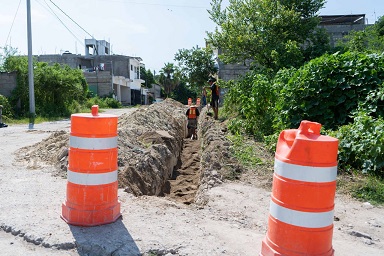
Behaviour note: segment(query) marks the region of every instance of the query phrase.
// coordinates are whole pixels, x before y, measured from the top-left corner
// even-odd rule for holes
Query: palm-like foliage
[[[167,98],[171,93],[178,85],[180,81],[179,76],[178,68],[173,65],[175,64],[171,63],[165,63],[165,65],[160,71],[160,75],[158,79],[158,82],[163,86],[165,94],[166,94]]]

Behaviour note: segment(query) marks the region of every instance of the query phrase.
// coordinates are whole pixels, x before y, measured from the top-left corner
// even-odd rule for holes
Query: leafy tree
[[[188,86],[187,86],[185,82],[180,82],[180,83],[172,92],[170,97],[173,99],[185,104],[189,103],[188,102],[188,98],[196,98],[196,92],[195,92]]]
[[[51,66],[43,62],[34,62],[34,83],[36,111],[36,115],[47,116],[68,116],[70,113],[70,105],[75,102],[83,102],[86,98],[88,87],[85,79],[80,69],[72,69],[66,65],[62,66],[58,64]],[[26,116],[29,111],[29,97],[28,74],[28,61],[27,57],[15,56],[9,56],[4,63],[4,69],[9,72],[13,71],[17,71],[17,87],[12,93],[10,100],[10,104],[14,107],[18,106],[16,113],[20,116]]]
[[[302,22],[305,23],[306,19],[310,19],[310,21],[313,21],[312,17],[316,16],[317,12],[323,7],[326,1],[324,0],[317,1],[309,0],[280,0],[281,4],[288,8],[293,8],[296,12],[300,13],[302,18],[303,18]]]
[[[12,56],[8,56],[5,60],[3,65],[4,71],[9,72],[16,71],[17,75],[16,79],[17,85],[15,89],[14,89],[10,98],[10,103],[13,107],[16,115],[25,116],[29,111],[29,97],[28,74],[28,57]]]
[[[260,74],[253,70],[247,73],[240,81],[236,82],[230,81],[226,87],[230,88],[226,96],[224,109],[232,115],[229,124],[229,129],[234,133],[240,133],[245,132],[253,135],[257,140],[262,140],[263,136],[273,133],[272,127],[272,123],[274,116],[274,107],[277,95],[273,86],[271,86],[271,81],[267,76]]]
[[[0,48],[3,52],[4,53],[0,53],[0,72],[2,72],[6,71],[5,62],[8,57],[16,55],[18,51],[17,50],[17,49],[10,46],[5,46],[4,48],[0,47]]]
[[[304,52],[304,59],[306,62],[321,56],[326,53],[327,53],[331,52],[330,41],[330,37],[328,33],[325,29],[318,27],[314,29],[313,33],[309,34],[309,35],[305,43]]]
[[[337,46],[344,51],[370,52],[377,52],[379,53],[384,51],[384,16],[379,18],[379,19],[375,24],[371,26],[367,26],[363,31],[353,31],[342,39],[337,42]]]
[[[178,86],[180,79],[179,80],[180,75],[178,70],[177,67],[175,67],[173,63],[166,63],[164,67],[160,70],[160,74],[158,78],[158,82],[163,86],[166,97],[170,96],[172,91]]]
[[[381,16],[377,22],[375,24],[375,29],[378,33],[378,35],[382,37],[383,35],[384,37],[384,16]]]
[[[346,41],[344,45],[345,47],[348,51],[363,52],[367,50],[368,50],[368,33],[365,31],[351,31],[349,35],[347,36],[346,37]],[[339,46],[343,44],[341,43],[337,44],[339,45]]]
[[[221,9],[222,0],[213,0],[211,4],[212,8],[209,12],[211,18],[218,26],[214,32],[208,33],[208,38],[209,42],[216,47],[223,49],[224,54],[220,56],[221,60],[228,63],[243,61],[249,59],[253,60],[255,64],[260,65],[275,72],[282,67],[300,66],[304,60],[303,52],[308,35],[312,33],[320,21],[315,14],[324,6],[325,0],[278,0],[274,1],[266,0],[251,0],[247,1],[237,0],[230,0],[229,6],[223,10]]]
[[[145,81],[145,84],[142,85],[148,88],[152,88],[152,84],[154,84],[156,83],[155,80],[153,73],[148,69],[147,71],[144,67],[140,67],[140,75],[141,79]]]
[[[35,74],[35,96],[38,100],[36,104],[37,108],[39,109],[40,115],[47,116],[66,116],[70,114],[68,107],[73,101],[81,102],[85,102],[88,87],[81,70],[77,69],[73,69],[66,65],[61,66],[60,64],[48,65],[48,63],[40,62],[36,63]]]
[[[196,90],[200,90],[205,85],[208,78],[211,74],[215,74],[217,72],[217,68],[215,65],[215,60],[210,47],[202,48],[195,47],[191,49],[180,49],[175,55],[175,59],[178,63],[182,76],[186,78],[188,85]]]

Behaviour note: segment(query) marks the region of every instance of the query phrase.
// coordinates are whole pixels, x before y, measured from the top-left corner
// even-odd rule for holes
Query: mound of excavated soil
[[[21,148],[17,153],[16,157],[18,162],[25,163],[26,166],[31,169],[38,169],[42,165],[52,165],[56,167],[56,172],[53,174],[56,176],[60,176],[66,179],[67,164],[69,141],[69,133],[66,131],[59,131],[55,132],[46,139],[32,146]]]
[[[147,195],[165,196],[171,199],[188,204],[195,202],[199,204],[208,203],[204,193],[210,188],[222,183],[224,179],[234,172],[241,173],[243,169],[230,154],[230,142],[226,140],[226,129],[225,124],[213,119],[207,112],[206,108],[202,109],[198,126],[199,141],[186,138],[186,119],[185,115],[186,107],[180,103],[173,100],[168,99],[162,102],[148,106],[142,106],[130,114],[122,114],[118,120],[118,150],[119,186],[136,196]],[[29,168],[34,169],[41,165],[55,165],[57,172],[52,175],[57,175],[65,178],[68,164],[69,131],[60,131],[54,133],[48,138],[30,147],[22,148],[18,153],[18,160],[26,163]]]
[[[200,169],[199,141],[184,141],[185,133],[185,115],[186,107],[177,101],[168,99],[160,103],[141,107],[132,113],[120,116],[118,120],[118,151],[119,185],[135,195],[167,195],[179,198],[188,203],[192,202],[200,180],[199,168]],[[48,138],[32,146],[23,148],[17,153],[18,161],[24,162],[29,168],[34,169],[43,165],[55,165],[57,172],[53,174],[66,178],[68,161],[69,131],[60,131],[54,133]],[[187,178],[189,184],[185,185],[184,177],[187,172],[192,178]],[[182,157],[183,147],[185,154],[185,161]],[[192,187],[193,192],[187,187]],[[174,187],[170,188],[171,183]]]

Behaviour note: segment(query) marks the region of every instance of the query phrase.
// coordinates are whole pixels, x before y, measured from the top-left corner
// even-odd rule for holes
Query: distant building
[[[142,64],[142,59],[139,57],[133,57],[121,55],[110,55],[110,44],[103,40],[99,41],[94,39],[85,39],[85,55],[75,54],[68,52],[62,54],[44,55],[35,56],[37,61],[41,62],[66,64],[72,68],[78,68],[83,70],[85,78],[89,86],[90,91],[101,97],[108,96],[113,96],[124,105],[131,105],[142,104],[142,95],[141,84],[146,82],[140,78],[140,67]]]
[[[358,14],[354,15],[325,15],[319,16],[321,20],[319,26],[320,28],[324,28],[328,33],[330,37],[330,43],[331,47],[335,47],[337,42],[352,31],[361,31],[365,29],[368,25],[366,21],[365,14]],[[241,63],[236,63],[226,64],[220,61],[221,60],[217,57],[222,53],[222,49],[217,49],[213,51],[216,57],[219,69],[218,74],[219,79],[226,81],[233,80],[237,80],[248,72],[250,68],[250,60],[245,61]]]
[[[365,29],[368,24],[366,22],[365,14],[357,14],[353,15],[351,14],[349,15],[325,15],[319,16],[321,20],[319,27],[325,29],[328,33],[330,37],[330,43],[331,47],[335,47],[337,42],[347,35],[352,31],[361,31]]]

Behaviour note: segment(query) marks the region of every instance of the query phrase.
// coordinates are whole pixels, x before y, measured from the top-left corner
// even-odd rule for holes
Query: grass
[[[384,178],[377,177],[370,174],[362,174],[356,170],[352,172],[338,174],[337,181],[337,192],[348,195],[360,201],[364,202],[368,202],[375,205],[384,205]]]
[[[261,180],[265,180],[262,183],[265,188],[270,188],[271,183],[270,183],[273,170],[273,156],[266,150],[264,146],[261,142],[257,142],[251,138],[245,137],[241,135],[237,134],[238,135],[227,135],[227,139],[231,142],[231,153],[243,167],[257,176]],[[242,173],[235,169],[227,178],[232,180],[239,179]]]
[[[256,151],[253,145],[248,142],[240,135],[228,135],[227,138],[231,141],[233,146],[232,148],[232,152],[236,158],[240,161],[240,163],[247,167],[253,168],[257,166],[258,165],[262,164],[262,160],[255,154]]]
[[[10,124],[29,124],[30,122],[28,117],[20,118],[15,119],[6,117],[7,116],[2,116],[2,122],[3,122],[9,125]],[[37,116],[34,121],[34,124],[37,124],[45,122],[58,121],[65,119],[69,119],[71,117],[45,117]],[[86,107],[87,106],[81,106],[80,108],[76,109],[76,113],[91,113],[91,109]],[[99,113],[102,113],[106,110],[100,109],[99,108]]]
[[[7,124],[28,124],[29,122],[29,118],[14,119],[6,118],[3,117],[3,122]],[[62,120],[64,119],[68,119],[68,117],[48,117],[50,118],[42,117],[36,117],[34,123],[37,124],[45,122]]]
[[[371,202],[373,204],[384,204],[384,181],[374,177],[368,177],[364,182],[353,191],[353,195],[354,197],[362,200]]]
[[[227,138],[231,141],[232,145],[231,149],[234,156],[246,169],[254,171],[260,180],[264,180],[265,184],[270,186],[268,179],[270,180],[273,172],[273,156],[272,159],[269,152],[264,144],[255,142],[252,139],[244,137],[241,135],[227,135]],[[364,175],[356,171],[354,172],[338,174],[337,181],[337,193],[344,194],[363,202],[368,202],[374,205],[384,205],[384,178],[381,178],[370,175]],[[235,179],[239,179],[242,174],[241,172],[235,172],[227,178],[231,180]]]

